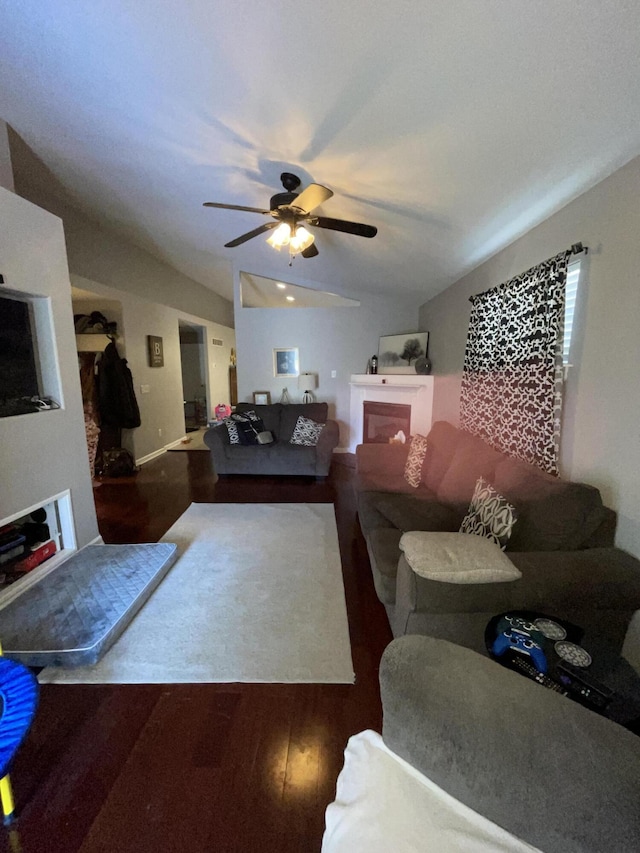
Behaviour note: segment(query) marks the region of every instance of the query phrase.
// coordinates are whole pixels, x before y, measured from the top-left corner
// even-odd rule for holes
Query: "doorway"
[[[184,408],[185,432],[193,432],[207,425],[208,402],[207,397],[207,366],[205,338],[206,328],[180,319],[179,324],[179,335]]]

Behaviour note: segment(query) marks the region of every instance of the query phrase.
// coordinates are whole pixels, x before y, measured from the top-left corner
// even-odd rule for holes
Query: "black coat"
[[[139,427],[141,423],[139,408],[136,400],[131,372],[127,365],[127,360],[119,356],[115,343],[111,342],[107,346],[98,365],[98,400],[101,423],[113,427],[129,429]]]

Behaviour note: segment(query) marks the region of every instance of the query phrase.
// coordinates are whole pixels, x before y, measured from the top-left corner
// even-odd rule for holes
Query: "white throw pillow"
[[[494,541],[472,534],[448,532],[433,532],[411,531],[403,534],[400,540],[400,547],[413,571],[417,574],[428,579],[458,584],[491,583],[513,581],[522,577],[521,573]]]

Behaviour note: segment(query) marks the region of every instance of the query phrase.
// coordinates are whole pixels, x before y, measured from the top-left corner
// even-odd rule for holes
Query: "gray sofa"
[[[234,412],[240,414],[252,410],[263,420],[264,429],[274,434],[273,444],[254,445],[231,444],[226,427],[221,423],[207,430],[203,439],[212,452],[214,468],[217,474],[284,475],[296,475],[326,477],[329,472],[333,450],[337,446],[339,438],[338,423],[328,419],[328,407],[326,403],[253,405],[249,403],[239,403]],[[324,425],[316,446],[309,447],[290,443],[297,420],[300,415]]]
[[[385,650],[379,671],[383,709],[383,738],[386,746],[458,800],[545,853],[599,853],[606,850],[627,853],[639,850],[640,739],[619,725],[467,649],[427,637],[410,636],[394,640]],[[390,838],[388,849],[399,849]]]
[[[603,506],[598,490],[585,484],[563,482],[489,447],[481,440],[442,421],[431,427],[419,488],[413,489],[402,476],[409,447],[401,445],[364,444],[356,448],[356,482],[359,520],[365,538],[378,597],[386,606],[394,636],[419,633],[446,639],[484,653],[484,627],[493,615],[509,610],[535,610],[575,623],[620,650],[632,614],[640,608],[640,561],[613,545],[616,513]],[[415,575],[398,544],[405,530],[457,531],[468,507],[476,481],[482,475],[516,507],[519,515],[505,553],[523,575],[518,581],[467,585],[444,583]]]

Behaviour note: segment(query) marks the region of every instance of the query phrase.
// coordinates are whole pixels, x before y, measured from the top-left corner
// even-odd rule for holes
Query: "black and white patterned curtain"
[[[494,447],[515,457],[537,465],[548,472],[557,474],[560,435],[563,381],[562,349],[564,329],[565,284],[570,251],[559,254],[501,285],[471,298],[472,306],[463,371],[460,418],[462,428],[481,437]]]

